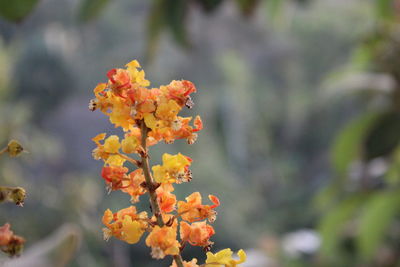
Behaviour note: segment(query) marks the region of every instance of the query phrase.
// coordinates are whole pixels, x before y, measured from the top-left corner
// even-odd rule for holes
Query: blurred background
[[[102,164],[92,159],[91,151],[94,147],[91,138],[103,131],[118,133],[100,112],[90,112],[87,107],[97,83],[106,81],[106,73],[109,69],[122,66],[133,59],[140,61],[152,86],[157,87],[174,79],[185,79],[196,83],[199,92],[194,96],[195,106],[187,115],[201,114],[205,126],[196,144],[190,147],[180,140],[172,144],[152,147],[152,164],[159,163],[161,154],[182,152],[193,159],[193,182],[176,187],[180,199],[195,191],[220,197],[222,204],[218,209],[214,251],[227,247],[245,249],[249,258],[244,267],[296,266],[400,266],[400,0],[134,0],[0,0],[0,143],[4,147],[11,138],[18,139],[30,153],[15,159],[0,157],[0,184],[24,187],[27,191],[27,199],[23,209],[10,204],[0,206],[0,225],[10,221],[15,232],[27,239],[26,250],[19,260],[0,259],[6,266],[31,266],[47,257],[48,266],[117,267],[139,266],[144,267],[169,266],[171,260],[153,261],[143,241],[131,246],[115,239],[103,242],[101,217],[106,207],[115,211],[129,206],[129,196],[116,192],[107,195],[100,173]],[[184,258],[198,257],[202,263],[205,255],[200,249],[187,247],[183,254]],[[139,209],[147,209],[146,203]]]

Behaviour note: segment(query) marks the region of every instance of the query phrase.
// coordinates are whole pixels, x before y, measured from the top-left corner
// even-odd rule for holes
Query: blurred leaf
[[[197,0],[197,2],[201,5],[205,12],[211,12],[215,10],[221,4],[223,0]]]
[[[275,19],[280,11],[285,0],[271,0],[267,1],[267,11],[269,16],[273,19]]]
[[[341,191],[341,187],[340,178],[336,178],[338,179],[334,179],[334,182],[320,190],[314,198],[313,201],[313,205],[317,211],[321,212],[324,211],[332,205],[335,200],[338,196],[340,191]]]
[[[370,260],[374,255],[384,239],[385,235],[388,234],[388,228],[394,217],[399,213],[400,201],[400,191],[396,191],[392,192],[387,192],[374,194],[365,205],[364,211],[360,217],[359,236],[358,234],[357,243],[362,261],[363,260]]]
[[[399,185],[400,183],[400,146],[398,146],[392,156],[392,162],[385,176],[385,180],[389,185],[394,186]]]
[[[18,22],[22,21],[25,17],[29,15],[30,13],[34,8],[38,2],[38,0],[0,0],[0,16],[10,21],[14,22]]]
[[[339,134],[334,142],[332,149],[331,157],[333,166],[339,174],[344,174],[347,170],[350,163],[358,157],[361,156],[362,145],[365,138],[368,132],[367,131],[371,128],[373,124],[380,115],[380,113],[369,113],[361,116],[355,119],[349,123],[345,127]]]
[[[95,18],[102,12],[109,2],[109,0],[82,0],[82,4],[80,8],[79,15],[80,20],[86,22],[91,20]]]
[[[381,115],[370,130],[365,140],[365,148],[364,155],[365,159],[369,160],[377,157],[389,155],[395,149],[398,144],[400,140],[400,113],[396,112],[392,112]]]
[[[371,63],[372,57],[372,53],[371,48],[369,45],[365,44],[358,46],[353,53],[352,56],[351,61],[354,68],[355,66],[355,69],[364,69]]]
[[[252,14],[255,9],[256,8],[259,1],[260,0],[236,0],[238,6],[243,15],[244,15],[248,16]]]
[[[189,44],[187,37],[186,29],[185,24],[185,20],[187,9],[187,0],[154,0],[153,3],[152,9],[149,16],[148,25],[148,41],[145,61],[147,62],[151,61],[155,54],[160,40],[160,36],[165,27],[169,28],[174,38],[177,43],[183,46],[188,46]]]
[[[321,251],[324,256],[329,257],[334,257],[338,256],[339,252],[339,247],[341,239],[342,241],[344,228],[346,224],[351,218],[366,199],[367,195],[363,194],[354,194],[349,197],[336,205],[333,209],[329,210],[325,216],[322,219],[319,226],[319,231],[321,235],[322,239],[322,244]]]
[[[190,43],[188,43],[185,20],[187,11],[187,6],[188,0],[165,0],[165,14],[166,22],[172,33],[174,38],[177,43],[183,46],[186,46]]]
[[[151,61],[155,54],[159,43],[160,35],[165,25],[164,6],[164,0],[156,0],[153,5],[148,18],[148,40],[146,53],[145,64]]]
[[[377,13],[378,17],[379,17],[383,19],[387,19],[391,17],[394,13],[395,9],[394,8],[394,1],[392,0],[375,0],[376,2],[376,7],[375,9]]]
[[[324,85],[327,97],[331,97],[336,94],[344,94],[354,93],[366,95],[373,97],[377,94],[381,95],[385,94],[389,96],[393,91],[396,85],[394,78],[390,75],[386,73],[358,72],[347,68],[335,73],[334,75],[330,75],[329,79],[326,80]],[[355,67],[354,65],[349,67]]]

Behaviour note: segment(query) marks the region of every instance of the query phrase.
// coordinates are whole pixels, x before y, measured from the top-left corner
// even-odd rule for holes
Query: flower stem
[[[142,168],[150,198],[152,210],[157,220],[157,224],[161,227],[165,225],[161,215],[160,208],[158,204],[156,192],[155,193],[156,188],[150,171],[148,151],[146,140],[147,139],[148,129],[143,120],[141,122],[141,145],[143,149],[143,153],[141,153],[141,163],[140,167]],[[180,254],[172,256],[178,267],[184,267],[182,258]]]

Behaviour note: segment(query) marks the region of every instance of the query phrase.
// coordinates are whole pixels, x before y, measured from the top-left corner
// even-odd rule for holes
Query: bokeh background
[[[198,88],[193,109],[187,115],[201,114],[205,125],[196,144],[188,147],[184,141],[152,147],[152,164],[158,164],[162,152],[175,153],[179,151],[193,158],[193,182],[176,187],[181,199],[193,191],[220,196],[222,204],[218,209],[214,250],[229,247],[235,250],[243,247],[249,255],[245,267],[296,266],[399,266],[400,260],[400,0],[132,0],[0,0],[0,142],[4,147],[11,138],[18,139],[30,153],[15,159],[0,157],[0,183],[25,187],[28,194],[24,208],[4,203],[0,208],[0,225],[10,221],[15,232],[27,238],[26,253],[18,260],[0,259],[6,266],[30,266],[47,258],[49,266],[116,267],[138,266],[142,267],[169,266],[171,260],[153,261],[144,242],[131,246],[116,240],[102,241],[101,216],[106,208],[117,210],[129,206],[129,197],[117,192],[107,195],[100,173],[101,163],[90,158],[94,145],[90,139],[102,131],[118,133],[100,112],[90,112],[86,106],[97,83],[105,81],[108,69],[122,66],[133,59],[140,60],[153,87],[178,79],[192,80]],[[204,259],[204,253],[198,248],[186,248],[182,257]]]

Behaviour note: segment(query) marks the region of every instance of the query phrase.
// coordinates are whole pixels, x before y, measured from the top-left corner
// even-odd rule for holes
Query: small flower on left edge
[[[17,256],[22,252],[25,241],[25,239],[19,236],[14,234],[10,229],[10,224],[6,223],[6,224],[0,227],[0,250],[9,255],[10,256]]]
[[[7,153],[11,157],[16,157],[20,155],[24,152],[28,153],[23,147],[20,143],[19,141],[13,139],[11,140],[10,140],[8,144],[5,148],[0,151],[0,154]]]
[[[26,194],[26,192],[24,188],[20,187],[12,187],[0,186],[0,203],[5,202],[12,202],[19,206],[23,206],[25,200]]]

